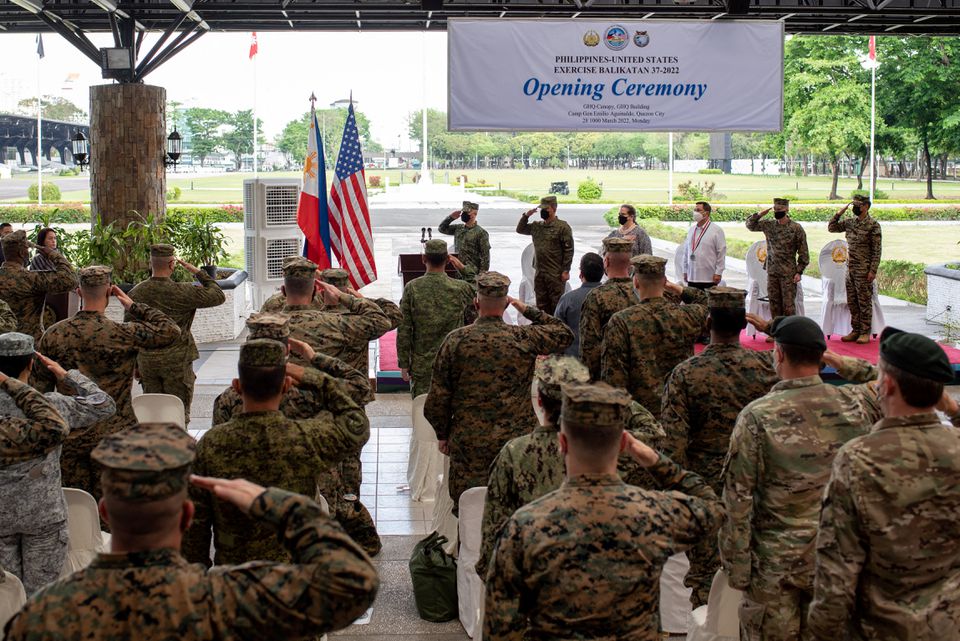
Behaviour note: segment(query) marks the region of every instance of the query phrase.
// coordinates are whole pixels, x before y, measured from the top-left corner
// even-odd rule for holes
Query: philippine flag
[[[330,254],[329,212],[326,191],[325,165],[320,131],[314,107],[311,107],[311,114],[307,152],[304,162],[302,186],[298,203],[297,217],[298,225],[305,237],[303,255],[318,265],[319,270],[331,267]]]

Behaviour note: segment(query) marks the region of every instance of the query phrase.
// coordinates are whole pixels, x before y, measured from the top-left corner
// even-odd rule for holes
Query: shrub
[[[168,202],[175,201],[179,200],[182,194],[182,189],[176,186],[174,186],[166,192],[166,201]]]
[[[873,201],[884,200],[888,199],[888,194],[878,189],[875,189]],[[851,201],[854,197],[859,196],[869,198],[870,196],[868,190],[853,190],[850,195]]]
[[[59,202],[61,199],[61,192],[58,186],[53,183],[44,183],[42,192],[44,202]],[[38,185],[34,183],[28,187],[28,198],[33,201],[38,201]]]
[[[80,172],[78,168],[65,168],[58,171],[58,176],[65,177],[69,177],[78,176]]]
[[[595,181],[589,178],[579,184],[577,190],[577,194],[579,199],[588,201],[597,200],[602,196],[602,187]]]
[[[691,179],[678,184],[677,189],[681,199],[694,201],[703,200],[711,200],[714,196],[714,192],[716,186],[714,182],[694,183]]]
[[[716,168],[705,168],[703,169],[699,169],[698,172],[699,174],[714,175],[719,175],[723,173],[722,169]]]
[[[378,175],[372,175],[368,177],[368,185],[373,188],[380,188],[382,185],[382,177]]]

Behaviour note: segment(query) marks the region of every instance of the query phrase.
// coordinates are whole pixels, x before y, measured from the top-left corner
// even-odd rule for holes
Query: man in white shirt
[[[713,225],[710,217],[712,208],[708,202],[700,201],[695,204],[694,219],[696,223],[688,232],[682,256],[682,267],[683,277],[689,286],[701,289],[707,289],[720,283],[725,266],[726,245],[724,232],[719,225]]]

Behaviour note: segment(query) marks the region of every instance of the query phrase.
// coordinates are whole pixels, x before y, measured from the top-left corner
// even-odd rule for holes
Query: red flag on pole
[[[257,36],[256,32],[252,32],[252,38],[249,51],[249,59],[251,60],[257,55],[258,51],[258,45]]]
[[[869,41],[869,59],[873,61],[877,60],[876,59],[876,51],[875,36],[870,36]]]

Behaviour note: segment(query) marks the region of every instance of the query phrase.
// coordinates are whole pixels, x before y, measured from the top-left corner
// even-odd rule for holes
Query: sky
[[[352,94],[358,107],[371,119],[373,137],[388,149],[395,148],[399,134],[401,150],[414,149],[407,137],[407,116],[426,102],[429,108],[446,110],[447,82],[447,33],[323,32],[296,33],[258,32],[259,50],[256,63],[256,108],[269,141],[288,123],[309,109],[310,92],[316,93],[318,109]],[[176,100],[187,106],[209,107],[235,111],[254,107],[254,64],[247,59],[251,38],[249,33],[209,33],[147,76],[146,83],[166,87],[168,101]],[[40,64],[40,87],[43,95],[63,96],[89,112],[89,86],[113,82],[101,79],[99,67],[56,34],[44,34],[44,57]],[[38,79],[35,34],[7,34],[0,32],[0,112],[11,112],[19,100],[36,96]],[[92,34],[91,39],[97,47],[112,46],[110,34]],[[145,55],[160,36],[149,33],[140,51]]]

